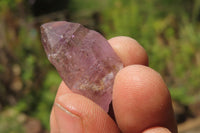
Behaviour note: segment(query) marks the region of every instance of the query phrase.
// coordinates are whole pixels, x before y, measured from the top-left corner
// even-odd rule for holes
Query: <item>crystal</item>
[[[74,92],[85,96],[93,101],[103,108],[107,113],[112,99],[112,89],[115,75],[123,66],[118,56],[117,56],[108,42],[102,35],[95,31],[87,29],[82,25],[77,23],[73,23],[64,21],[59,21],[53,22],[46,23],[41,26],[41,30],[42,42],[46,53],[49,60],[55,67],[63,80],[68,87]]]

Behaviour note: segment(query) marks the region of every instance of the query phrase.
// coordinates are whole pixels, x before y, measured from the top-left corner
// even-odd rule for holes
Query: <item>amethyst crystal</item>
[[[83,95],[87,97],[99,105],[108,113],[109,105],[112,99],[112,90],[114,78],[116,74],[123,66],[120,60],[115,53],[105,38],[96,31],[90,30],[81,25],[77,23],[72,23],[64,21],[59,21],[57,22],[52,22],[44,24],[41,27],[42,42],[46,53],[51,63],[55,66],[61,77],[68,87],[74,92]]]

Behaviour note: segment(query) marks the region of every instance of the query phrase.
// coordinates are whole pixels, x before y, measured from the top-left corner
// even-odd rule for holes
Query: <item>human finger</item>
[[[137,41],[132,38],[125,36],[119,36],[109,39],[108,41],[114,50],[121,60],[123,62],[124,66],[126,66],[134,64],[148,65],[148,58],[147,54],[145,50]]]
[[[177,132],[176,125],[171,102],[171,98],[167,87],[159,74],[152,69],[148,67],[140,65],[134,65],[123,68],[118,74],[115,79],[113,90],[113,106],[116,119],[119,126],[123,133],[140,133],[146,129],[157,126],[164,127],[168,128],[171,132],[175,133]]]
[[[91,132],[100,133],[111,133],[109,132],[115,133],[119,133],[119,130],[117,126],[114,121],[110,118],[106,112],[96,104],[91,101],[85,97],[74,93],[66,93],[65,95],[59,96],[54,105],[54,109],[55,117],[58,127],[60,133],[70,132],[77,133],[93,133]]]

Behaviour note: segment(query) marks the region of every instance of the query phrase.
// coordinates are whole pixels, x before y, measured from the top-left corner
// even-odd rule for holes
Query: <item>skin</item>
[[[121,36],[109,39],[108,41],[116,53],[122,61],[125,67],[119,71],[115,78],[113,89],[113,101],[112,101],[116,122],[102,109],[97,105],[93,102],[85,97],[74,93],[66,86],[64,82],[61,83],[56,96],[54,106],[53,106],[50,118],[51,133],[72,133],[117,133],[123,132],[124,133],[177,133],[177,128],[173,112],[172,106],[171,99],[168,89],[161,76],[157,72],[152,69],[148,67],[148,57],[144,49],[138,42],[133,39],[128,37]]]

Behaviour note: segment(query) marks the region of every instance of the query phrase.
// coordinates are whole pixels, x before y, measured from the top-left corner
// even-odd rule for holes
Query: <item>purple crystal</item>
[[[105,38],[96,31],[90,30],[81,25],[77,23],[72,23],[64,21],[60,21],[56,22],[52,22],[44,24],[41,27],[42,42],[46,53],[51,63],[55,66],[61,77],[66,84],[72,91],[85,96],[92,100],[103,108],[108,113],[109,105],[112,99],[112,89],[115,75],[123,66],[120,60],[115,53]]]

